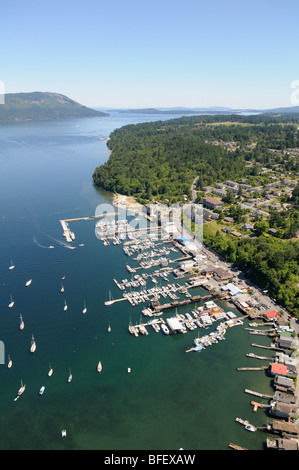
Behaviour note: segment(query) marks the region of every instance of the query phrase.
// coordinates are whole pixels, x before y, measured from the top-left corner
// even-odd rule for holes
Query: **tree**
[[[256,222],[254,226],[254,230],[256,231],[257,235],[261,235],[268,232],[269,228],[269,223],[267,221],[263,220]]]

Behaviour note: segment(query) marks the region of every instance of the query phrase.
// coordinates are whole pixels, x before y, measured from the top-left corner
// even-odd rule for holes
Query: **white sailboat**
[[[69,384],[72,380],[72,374],[70,369],[69,368],[69,373],[68,382]]]
[[[110,305],[114,303],[114,300],[112,296],[110,290],[109,293],[109,301],[105,301],[105,305]]]
[[[31,282],[32,284],[32,279],[29,279],[25,284],[26,287],[30,286]]]
[[[10,299],[11,301],[9,305],[7,306],[10,308],[12,308],[15,302],[13,301],[12,296],[13,295],[10,295]]]
[[[36,351],[36,344],[33,334],[32,336],[31,343],[30,352],[33,353]]]
[[[18,396],[22,395],[24,392],[26,387],[27,386],[23,384],[22,379],[21,382],[21,386],[19,390],[18,391]]]
[[[12,367],[12,361],[9,355],[8,356],[8,363],[7,367],[10,368]]]
[[[9,266],[9,270],[11,270],[15,268],[15,264],[14,266],[12,261],[11,259],[11,265]]]
[[[64,287],[62,283],[61,284],[61,290],[60,290],[62,294],[64,291]]]
[[[84,307],[82,312],[84,315],[87,311],[87,309],[85,301],[84,302]]]
[[[101,372],[102,370],[102,365],[101,361],[99,361],[97,367],[97,372]]]
[[[66,311],[68,307],[66,301],[64,301],[65,305],[64,304],[63,310]]]
[[[20,322],[19,329],[22,330],[24,329],[24,323],[22,315],[20,313]]]
[[[49,366],[48,376],[51,377],[53,373],[53,370],[50,363]]]

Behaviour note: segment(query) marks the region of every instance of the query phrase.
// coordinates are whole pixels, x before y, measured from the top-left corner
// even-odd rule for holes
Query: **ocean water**
[[[59,219],[92,216],[99,204],[112,202],[111,194],[94,187],[91,177],[95,167],[107,160],[109,156],[105,140],[98,140],[124,124],[160,119],[161,116],[122,115],[115,113],[108,117],[65,121],[19,123],[0,126],[0,337],[5,349],[5,364],[0,364],[0,449],[149,450],[175,450],[180,448],[196,450],[226,450],[230,442],[252,449],[263,449],[266,435],[261,429],[251,434],[235,421],[236,416],[247,419],[256,426],[265,426],[267,419],[266,411],[260,409],[254,414],[251,403],[252,397],[244,392],[245,388],[271,394],[271,381],[264,371],[236,371],[237,367],[260,367],[262,362],[246,357],[247,352],[259,352],[251,343],[269,344],[269,338],[252,336],[241,326],[227,329],[226,339],[198,353],[185,353],[197,335],[208,331],[198,330],[182,335],[165,336],[149,327],[149,336],[135,338],[128,333],[128,321],[139,322],[142,306],[133,307],[126,301],[104,306],[110,290],[114,298],[123,296],[112,279],[130,278],[125,265],[138,263],[124,255],[122,245],[105,247],[96,236],[93,221],[72,222],[69,227],[75,231],[77,251],[66,248]],[[24,394],[14,402],[21,380],[27,385]],[[29,351],[32,334],[38,348],[33,356]],[[99,375],[95,369],[100,359],[104,367]],[[19,330],[20,313],[25,323],[24,331]],[[221,303],[222,308],[241,314],[227,304]],[[8,354],[13,362],[12,369],[7,368]],[[50,363],[54,371],[53,376],[47,377]],[[61,438],[61,429],[67,429],[67,437]],[[11,295],[15,303],[13,308],[8,308]],[[73,376],[72,383],[67,382],[70,369]],[[44,385],[46,390],[42,396],[37,392]],[[31,277],[33,282],[28,288],[24,285]],[[191,310],[186,307],[181,307],[180,314]],[[60,292],[63,275],[65,292]],[[82,315],[84,301],[88,312]],[[62,310],[66,299],[68,311]],[[176,312],[163,313],[164,318]],[[8,269],[12,259],[14,270]],[[197,293],[205,294],[205,290],[197,289]],[[168,282],[175,282],[171,274]],[[106,331],[110,322],[111,332]]]

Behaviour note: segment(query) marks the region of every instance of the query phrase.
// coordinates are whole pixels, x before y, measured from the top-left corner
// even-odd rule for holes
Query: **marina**
[[[83,121],[18,124],[1,128],[9,158],[3,159],[0,240],[6,249],[0,260],[2,298],[1,337],[6,347],[6,366],[0,368],[2,388],[0,421],[5,432],[0,440],[2,449],[153,449],[227,449],[229,442],[251,449],[263,448],[264,434],[243,431],[234,416],[246,416],[251,401],[243,390],[246,386],[272,394],[268,376],[259,372],[237,373],[236,368],[242,357],[249,362],[256,360],[245,356],[250,350],[252,336],[235,319],[240,319],[247,326],[248,309],[239,309],[236,300],[224,291],[213,292],[216,283],[207,268],[218,263],[203,250],[193,270],[194,255],[189,253],[184,245],[165,238],[161,228],[151,235],[147,230],[119,231],[114,237],[96,237],[96,223],[105,220],[81,217],[85,214],[95,214],[95,205],[111,203],[113,197],[95,189],[90,183],[90,175],[99,159],[99,150],[104,162],[107,158],[106,146],[89,137],[98,133],[103,121],[90,119]],[[223,322],[228,322],[224,339],[212,342],[210,335]],[[266,409],[259,408],[255,414],[254,426],[264,426]],[[186,355],[186,350],[196,347],[193,341],[205,335],[206,347]],[[11,183],[16,164],[23,175],[13,193]],[[61,220],[66,221],[69,238],[63,237]],[[35,353],[30,355],[32,332],[37,346]],[[270,337],[259,336],[261,345],[270,345]],[[194,392],[198,390],[205,399],[194,402]],[[123,285],[126,278],[128,283],[144,281],[147,285]],[[118,120],[110,119],[111,130],[120,125]],[[28,386],[18,395],[21,379]],[[101,411],[101,420],[94,414],[95,404]],[[204,304],[212,301],[218,306],[218,311]],[[146,299],[141,290],[154,289]],[[25,321],[25,328],[20,330],[20,313]],[[103,366],[102,373],[97,373],[99,358]],[[40,181],[45,181],[45,174],[48,179],[41,192]],[[107,305],[110,290],[114,302]],[[200,416],[200,429],[194,415]],[[182,333],[174,332],[179,323]],[[27,289],[24,284],[31,279],[32,283]],[[136,299],[131,303],[124,294]],[[234,396],[234,408],[228,405]],[[42,385],[45,393],[38,396]],[[66,244],[77,250],[65,249]],[[78,138],[82,142],[78,153]],[[13,308],[8,308],[9,302],[14,302]],[[21,193],[25,204],[20,205]],[[130,317],[133,330],[129,331]],[[44,138],[39,137],[42,128]],[[196,272],[207,269],[207,273]],[[198,285],[191,284],[193,278]]]

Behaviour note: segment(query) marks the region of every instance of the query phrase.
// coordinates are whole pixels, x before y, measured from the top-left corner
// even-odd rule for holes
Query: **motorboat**
[[[26,287],[30,286],[31,282],[32,284],[32,279],[29,279],[25,284]]]
[[[9,355],[8,356],[8,363],[7,367],[10,368],[12,367],[12,361]]]
[[[72,374],[70,368],[69,370],[68,382],[69,384],[72,380]]]
[[[7,306],[10,308],[12,308],[13,307],[15,302],[13,301],[12,296],[13,295],[10,295],[10,299],[11,301],[9,305]]]
[[[24,392],[26,388],[26,384],[25,386],[22,381],[21,379],[21,386],[19,390],[18,391],[18,396],[21,396]]]
[[[166,335],[170,335],[168,334],[170,333],[168,328],[163,322],[161,325],[162,332]]]
[[[20,316],[20,322],[19,329],[22,330],[24,329],[24,322],[21,314]]]
[[[87,311],[86,303],[84,301],[84,307],[82,312],[84,315]]]
[[[11,265],[9,266],[9,270],[11,270],[15,268],[15,264],[14,266],[12,261],[11,259]]]
[[[64,430],[63,429],[61,433],[62,437],[66,437],[67,433],[65,429]]]
[[[101,372],[102,370],[102,365],[101,361],[99,361],[97,367],[97,372]]]
[[[129,366],[127,369],[128,374],[129,373],[131,372],[131,368]]]
[[[68,307],[66,301],[64,301],[65,305],[64,304],[63,310],[66,311]]]
[[[39,394],[42,395],[44,393],[45,387],[46,386],[42,386],[39,391]]]
[[[64,287],[62,283],[61,284],[61,289],[60,290],[62,294],[64,291]]]
[[[53,370],[51,366],[51,364],[49,364],[49,368],[48,375],[49,377],[52,376],[53,372]]]
[[[33,334],[32,336],[31,343],[30,352],[33,353],[36,351],[36,344]]]

